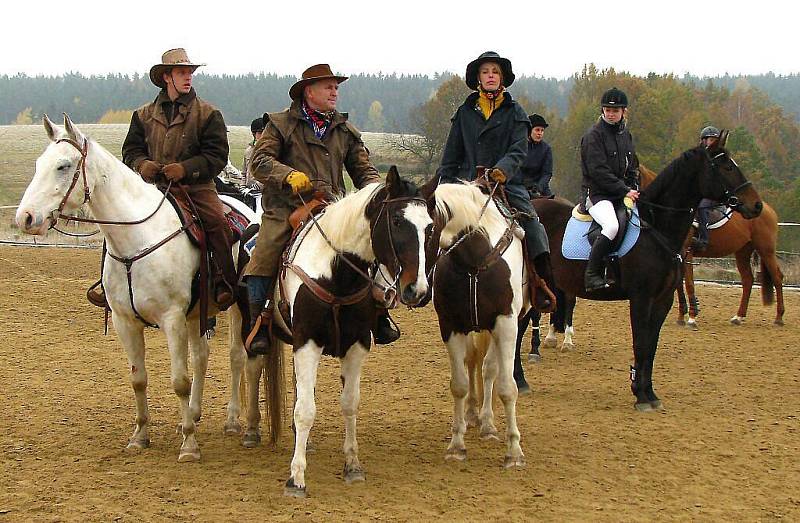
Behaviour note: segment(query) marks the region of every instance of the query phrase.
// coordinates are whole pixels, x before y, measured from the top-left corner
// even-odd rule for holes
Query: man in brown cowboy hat
[[[192,77],[195,70],[202,65],[191,62],[185,50],[180,48],[167,51],[163,54],[161,63],[154,65],[149,74],[151,81],[162,90],[152,103],[142,106],[133,113],[128,133],[122,147],[123,162],[149,182],[168,180],[183,185],[196,208],[207,237],[207,242],[216,264],[214,277],[215,297],[219,310],[225,310],[234,302],[237,279],[231,252],[233,238],[213,181],[215,176],[227,165],[229,150],[225,123],[219,110],[197,96],[192,86]]]
[[[257,243],[245,272],[250,302],[251,328],[255,326],[256,318],[265,310],[265,320],[270,321],[272,306],[270,299],[278,271],[280,256],[292,232],[287,218],[302,204],[297,194],[318,190],[331,194],[344,194],[345,188],[342,170],[344,166],[357,189],[380,180],[377,170],[372,164],[359,132],[347,119],[347,114],[336,111],[339,84],[348,78],[335,75],[328,64],[318,64],[306,69],[299,80],[288,90],[292,103],[287,111],[271,114],[261,138],[256,142],[250,167],[252,175],[264,185],[262,198],[263,216]],[[400,335],[391,326],[387,312],[381,312],[374,332],[376,343],[391,343]],[[267,353],[270,346],[268,327],[263,324],[250,345],[251,354]]]

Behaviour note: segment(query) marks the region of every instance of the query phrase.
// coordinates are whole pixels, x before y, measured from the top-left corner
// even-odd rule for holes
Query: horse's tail
[[[284,344],[278,340],[273,338],[272,348],[267,356],[263,357],[264,367],[264,387],[265,405],[264,417],[269,420],[270,444],[276,446],[282,432],[284,407],[285,387],[283,360]]]
[[[762,255],[760,259],[761,286],[762,290],[762,304],[766,306],[774,304],[775,276],[769,270]]]

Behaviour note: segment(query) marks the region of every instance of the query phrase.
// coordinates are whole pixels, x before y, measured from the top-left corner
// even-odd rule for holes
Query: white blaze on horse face
[[[37,235],[44,234],[51,224],[53,212],[56,211],[68,188],[80,160],[80,153],[72,146],[66,143],[51,143],[37,160],[35,173],[20,202],[15,218],[17,224],[23,232]],[[73,190],[70,200],[71,203],[83,195],[82,187]]]
[[[418,241],[418,272],[415,286],[418,295],[427,293],[428,283],[425,270],[426,266],[425,259],[425,232],[428,226],[432,224],[432,220],[427,210],[427,206],[417,203],[413,203],[406,206],[404,212],[405,219],[414,225],[417,229]]]

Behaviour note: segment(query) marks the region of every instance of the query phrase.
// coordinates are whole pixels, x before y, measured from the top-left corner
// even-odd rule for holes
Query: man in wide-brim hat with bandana
[[[315,190],[339,196],[345,192],[342,168],[346,168],[357,189],[381,179],[372,164],[359,132],[347,119],[347,115],[336,110],[339,86],[347,77],[335,75],[328,64],[317,64],[306,69],[299,80],[290,88],[289,95],[292,101],[290,108],[282,112],[272,113],[261,137],[256,143],[251,162],[251,172],[254,178],[264,184],[262,197],[263,217],[257,243],[245,272],[250,303],[251,329],[255,326],[256,319],[260,314],[263,320],[248,349],[252,355],[266,353],[270,347],[268,326],[272,316],[272,296],[279,266],[280,256],[292,233],[288,217],[302,203],[297,193],[309,194]],[[397,339],[398,334],[391,326],[387,313],[381,312],[374,332],[376,343],[387,343]]]
[[[221,310],[227,309],[235,300],[237,277],[231,253],[233,238],[213,181],[227,164],[229,151],[225,123],[219,110],[197,96],[192,85],[193,72],[203,64],[192,63],[184,49],[171,49],[163,54],[161,63],[154,65],[149,72],[150,81],[162,90],[152,103],[142,106],[133,113],[129,130],[122,148],[123,162],[148,181],[162,183],[166,180],[182,185],[195,205],[207,236],[207,241],[216,265],[214,276],[216,303]]]

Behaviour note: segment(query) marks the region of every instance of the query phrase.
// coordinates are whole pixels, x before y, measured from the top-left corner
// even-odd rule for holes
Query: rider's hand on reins
[[[292,171],[285,179],[286,183],[291,186],[293,193],[307,192],[313,189],[313,185],[310,179],[305,173],[298,171]]]
[[[630,199],[635,202],[638,200],[640,193],[636,190],[632,189],[626,194],[626,198],[630,198]]]
[[[496,168],[491,168],[493,169],[488,170],[488,176],[494,181],[498,183],[503,184],[508,180],[504,172],[500,169]]]
[[[172,163],[163,167],[163,173],[168,180],[173,182],[177,182],[184,178],[186,174],[185,170],[182,164],[178,163]]]
[[[160,173],[163,168],[163,165],[157,162],[150,160],[143,160],[139,167],[139,172],[142,177],[145,181],[152,182],[155,180],[156,176]]]

